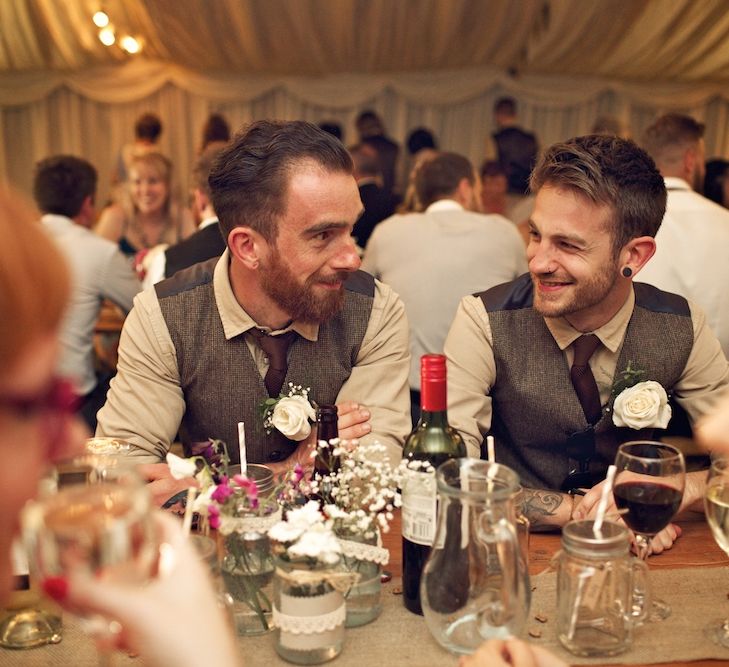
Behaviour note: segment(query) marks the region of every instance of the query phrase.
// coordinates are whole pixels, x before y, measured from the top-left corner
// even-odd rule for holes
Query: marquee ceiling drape
[[[523,122],[537,131],[545,144],[588,129],[598,113],[611,113],[638,132],[662,109],[682,109],[707,121],[707,143],[712,154],[729,153],[729,3],[723,0],[365,0],[0,0],[0,172],[27,190],[34,161],[52,152],[66,151],[83,155],[99,166],[102,192],[118,145],[129,140],[134,117],[146,109],[160,113],[166,125],[163,147],[180,166],[177,179],[184,188],[200,128],[209,111],[224,111],[234,125],[265,115],[339,120],[350,132],[355,114],[368,105],[383,114],[390,133],[401,141],[415,124],[433,127],[445,148],[461,151],[476,162],[483,157],[483,139],[491,129],[490,105],[498,94],[509,93],[517,97]],[[102,7],[117,27],[144,38],[144,52],[135,58],[100,43],[90,15]]]

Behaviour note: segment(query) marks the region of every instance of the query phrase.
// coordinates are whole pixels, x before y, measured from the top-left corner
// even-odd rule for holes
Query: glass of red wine
[[[685,481],[685,461],[682,453],[674,447],[664,443],[649,441],[634,441],[625,443],[619,447],[615,461],[617,469],[613,491],[615,503],[619,510],[627,510],[622,517],[629,528],[634,532],[639,558],[646,560],[650,550],[650,541],[660,531],[668,525],[680,506],[683,496]],[[649,619],[653,621],[663,620],[671,614],[671,608],[666,602],[654,598]]]

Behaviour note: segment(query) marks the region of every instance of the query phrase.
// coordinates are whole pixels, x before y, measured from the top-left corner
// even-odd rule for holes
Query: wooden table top
[[[662,554],[650,557],[649,564],[650,569],[693,567],[712,567],[729,565],[729,560],[722,550],[717,546],[705,521],[703,515],[692,513],[677,521],[682,530],[682,535],[674,544],[672,548]],[[534,533],[530,535],[529,564],[530,574],[537,574],[549,568],[551,560],[560,547],[560,535],[556,533]],[[401,523],[399,511],[391,525],[391,531],[383,536],[383,542],[390,552],[390,561],[386,569],[398,578],[402,573]],[[703,660],[691,662],[654,663],[649,667],[675,667],[679,665],[689,665],[693,667],[716,667],[727,662],[718,660]],[[729,599],[726,609],[721,610],[729,616]],[[729,590],[729,568],[726,575]]]

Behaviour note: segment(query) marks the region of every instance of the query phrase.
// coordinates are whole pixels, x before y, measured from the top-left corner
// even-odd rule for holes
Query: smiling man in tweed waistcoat
[[[140,295],[126,323],[120,343],[118,372],[105,406],[100,412],[98,434],[126,438],[136,446],[132,454],[143,463],[157,500],[165,500],[183,485],[171,479],[166,465],[160,463],[177,432],[188,450],[211,437],[226,440],[234,462],[238,459],[237,423],[245,422],[248,461],[268,464],[276,471],[311,461],[316,428],[304,440],[288,439],[274,429],[267,433],[259,410],[262,402],[295,384],[310,389],[310,400],[339,406],[339,437],[381,441],[392,459],[399,459],[402,442],[409,431],[408,330],[402,302],[390,289],[359,269],[360,263],[351,233],[362,208],[349,154],[339,141],[310,123],[261,121],[251,124],[220,154],[209,175],[210,190],[227,247],[221,258],[194,265]]]
[[[444,348],[449,360],[449,414],[451,424],[463,433],[471,455],[478,456],[487,433],[496,437],[496,460],[517,470],[526,488],[526,511],[536,527],[561,526],[572,518],[592,514],[604,474],[621,442],[650,437],[656,428],[665,428],[670,413],[664,403],[670,395],[694,419],[708,411],[729,381],[729,366],[701,311],[683,298],[632,280],[655,252],[655,237],[665,210],[666,194],[663,180],[650,157],[631,141],[597,135],[576,138],[547,149],[532,174],[530,186],[536,194],[536,206],[530,222],[529,273],[514,281],[462,300]],[[701,500],[702,482],[698,472],[688,475],[684,506],[696,505]],[[679,532],[671,525],[654,542],[655,551],[670,546]],[[577,487],[590,489],[581,504],[566,492]],[[632,400],[622,390],[650,380],[631,391],[645,394]],[[635,408],[645,399],[655,403],[645,414]]]

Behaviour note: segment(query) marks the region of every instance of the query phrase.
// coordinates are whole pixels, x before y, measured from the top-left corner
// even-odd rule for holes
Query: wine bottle
[[[427,462],[435,469],[446,460],[466,456],[465,444],[459,433],[448,424],[447,412],[446,365],[445,355],[428,354],[421,357],[421,415],[418,423],[405,442],[403,456],[406,460]],[[409,470],[402,484],[402,525],[403,597],[406,608],[413,613],[422,614],[419,591],[422,571],[435,538],[437,503],[435,472]]]
[[[337,470],[339,466],[338,457],[335,457],[332,452],[333,447],[328,444],[331,440],[338,438],[338,409],[336,405],[320,405],[317,410],[317,453],[314,465],[313,477],[326,475]],[[327,447],[319,447],[318,443],[322,441],[327,443]]]

